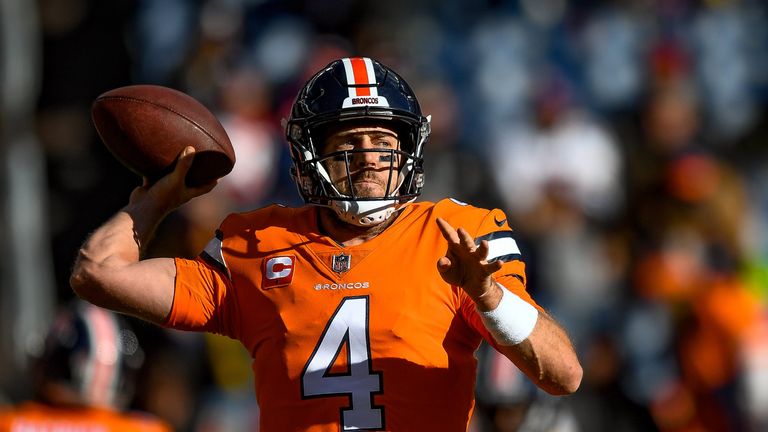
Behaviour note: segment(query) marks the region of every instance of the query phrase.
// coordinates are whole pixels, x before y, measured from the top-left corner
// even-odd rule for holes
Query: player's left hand
[[[501,298],[501,291],[493,280],[492,274],[501,268],[502,263],[498,261],[490,262],[486,260],[489,250],[488,242],[484,240],[477,246],[472,236],[462,227],[456,229],[442,218],[437,218],[437,224],[443,236],[448,242],[446,254],[437,260],[437,268],[444,281],[452,285],[461,287],[475,302],[480,310],[491,310],[495,308]]]

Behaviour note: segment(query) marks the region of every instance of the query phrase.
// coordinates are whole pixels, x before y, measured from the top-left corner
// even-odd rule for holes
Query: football
[[[182,92],[168,87],[153,85],[132,85],[107,91],[96,98],[91,108],[92,120],[100,138],[109,150],[121,163],[134,172],[148,179],[152,183],[172,171],[179,154],[188,144],[196,149],[192,165],[185,180],[186,185],[193,187],[204,185],[228,174],[235,164],[235,153],[226,131],[213,113],[197,100]]]

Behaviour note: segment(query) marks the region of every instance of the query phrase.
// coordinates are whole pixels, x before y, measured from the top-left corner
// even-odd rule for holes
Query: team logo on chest
[[[269,258],[263,261],[263,265],[262,272],[263,276],[262,281],[262,287],[266,289],[289,285],[292,281],[295,271],[295,258],[292,256],[278,256]]]
[[[332,270],[337,273],[342,273],[346,272],[350,269],[351,263],[351,255],[345,254],[343,252],[339,254],[332,257]]]

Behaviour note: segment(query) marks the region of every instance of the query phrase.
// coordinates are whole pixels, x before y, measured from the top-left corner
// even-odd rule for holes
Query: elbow
[[[92,276],[87,269],[88,266],[78,259],[70,275],[69,282],[70,286],[76,295],[84,299],[88,299],[89,288],[92,284]]]
[[[565,385],[563,386],[564,394],[572,394],[576,392],[580,386],[583,376],[583,369],[580,364],[576,362],[574,367],[572,367],[565,381]]]
[[[99,265],[87,259],[81,251],[77,259],[70,275],[69,282],[72,289],[77,296],[92,303],[96,303],[100,292],[99,288],[101,284],[99,282]]]
[[[576,392],[580,386],[583,376],[583,369],[577,360],[567,367],[549,387],[545,389],[549,393],[556,396],[563,396],[572,394]]]
[[[69,282],[70,286],[75,294],[79,297],[83,299],[88,300],[88,287],[87,280],[85,277],[85,275],[80,272],[76,273],[73,272],[70,277]]]

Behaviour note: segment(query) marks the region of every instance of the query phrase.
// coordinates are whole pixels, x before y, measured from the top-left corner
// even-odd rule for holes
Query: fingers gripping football
[[[131,194],[130,201],[135,202],[149,198],[151,202],[156,203],[164,208],[164,212],[170,211],[180,206],[195,197],[206,193],[213,189],[217,184],[217,180],[212,180],[208,183],[197,187],[190,187],[185,180],[193,163],[196,150],[191,146],[187,146],[180,153],[176,164],[173,171],[154,183],[150,183],[149,179],[145,177],[142,186],[135,189]]]
[[[456,229],[442,218],[437,218],[437,224],[443,236],[448,243],[446,254],[438,259],[437,266],[439,273],[445,282],[462,288],[475,301],[495,289],[493,282],[492,274],[501,268],[502,263],[497,261],[487,262],[487,258],[489,250],[488,242],[484,240],[477,246],[472,236],[463,228]]]

